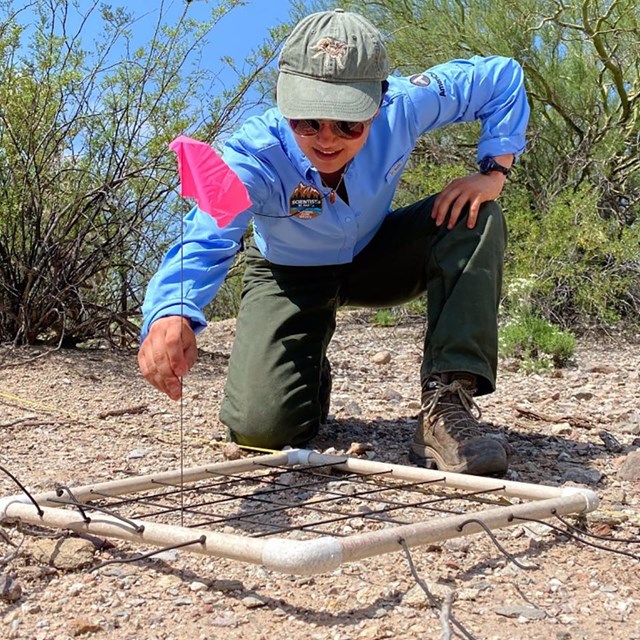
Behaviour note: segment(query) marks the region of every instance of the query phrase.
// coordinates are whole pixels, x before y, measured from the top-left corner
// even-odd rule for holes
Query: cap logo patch
[[[316,52],[312,57],[315,58],[326,56],[336,60],[339,67],[344,68],[344,61],[343,59],[349,47],[347,43],[342,42],[329,37],[324,37],[311,47],[312,50]]]

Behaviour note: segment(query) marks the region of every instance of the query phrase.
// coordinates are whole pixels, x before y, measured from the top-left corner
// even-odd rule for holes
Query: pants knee
[[[268,403],[255,402],[252,407],[245,407],[241,415],[231,410],[225,399],[222,406],[220,417],[222,422],[228,427],[231,439],[238,444],[260,448],[273,449],[280,449],[286,446],[303,446],[318,433],[320,423],[320,411],[318,406],[300,406],[290,409],[285,406],[274,406],[272,401]]]

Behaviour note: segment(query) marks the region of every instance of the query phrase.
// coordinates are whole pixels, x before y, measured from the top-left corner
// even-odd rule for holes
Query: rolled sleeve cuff
[[[500,137],[487,139],[480,142],[477,149],[477,160],[479,161],[486,156],[493,157],[506,154],[513,154],[516,158],[523,153],[526,145],[526,140],[524,136],[510,136],[508,137]]]
[[[163,305],[147,317],[144,322],[141,331],[141,343],[146,338],[152,323],[162,317],[175,316],[181,316],[189,319],[192,328],[196,334],[200,333],[207,325],[206,320],[201,310],[187,301],[179,302],[168,303]]]

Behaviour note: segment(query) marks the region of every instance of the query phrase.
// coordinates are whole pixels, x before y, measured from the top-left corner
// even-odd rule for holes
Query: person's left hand
[[[476,224],[480,206],[484,202],[497,199],[501,192],[507,177],[498,171],[487,174],[476,173],[454,180],[448,185],[443,190],[437,197],[434,204],[431,216],[435,221],[437,226],[441,226],[447,219],[447,228],[452,229],[456,224],[464,206],[469,204],[469,214],[466,226],[471,229]]]

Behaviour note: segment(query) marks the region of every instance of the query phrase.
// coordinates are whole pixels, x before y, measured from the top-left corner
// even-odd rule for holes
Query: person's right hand
[[[185,375],[191,368],[197,359],[197,348],[195,334],[190,325],[189,319],[179,316],[168,316],[159,319],[152,323],[149,333],[143,342],[138,353],[138,361],[140,369],[144,378],[160,391],[166,394],[173,400],[179,400],[182,395],[182,387],[180,377]]]

